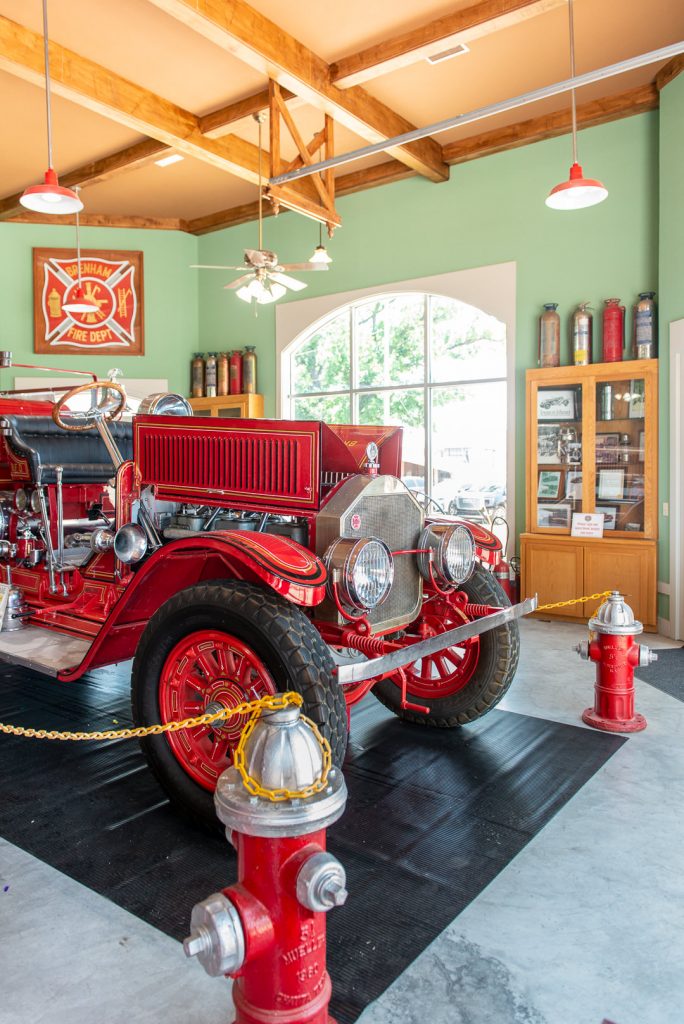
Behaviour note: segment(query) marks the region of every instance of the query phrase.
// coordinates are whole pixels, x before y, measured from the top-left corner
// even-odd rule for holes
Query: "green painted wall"
[[[568,136],[453,167],[450,181],[437,186],[420,179],[412,179],[341,199],[338,205],[344,224],[328,247],[336,262],[328,275],[308,275],[308,289],[297,297],[309,297],[512,260],[517,261],[517,431],[517,530],[524,528],[524,370],[536,364],[537,317],[543,301],[557,301],[564,319],[579,301],[590,300],[598,310],[604,297],[616,295],[629,305],[640,290],[658,289],[658,115],[654,112],[584,131],[579,137],[579,152],[587,174],[602,177],[611,192],[608,200],[597,208],[565,214],[547,209],[543,201],[551,186],[567,176],[571,152]],[[267,412],[275,411],[274,307],[262,307],[256,320],[250,308],[221,287],[229,275],[205,271],[200,280],[200,337],[203,350],[256,344],[259,361],[259,388],[267,395]],[[307,258],[317,240],[317,230],[312,223],[289,213],[265,222],[265,245],[275,250],[284,262]],[[256,225],[250,224],[202,237],[199,246],[200,263],[233,263],[239,261],[243,247],[256,245]]]
[[[196,263],[198,238],[179,232],[93,228],[83,228],[81,234],[82,249],[142,250],[144,254],[145,322],[145,356],[137,357],[72,355],[49,358],[49,364],[62,367],[89,368],[101,374],[118,365],[127,376],[143,377],[168,376],[170,388],[187,393],[189,384],[188,357],[198,343],[198,302],[196,272],[188,269],[190,263]],[[32,251],[34,247],[73,247],[76,242],[74,224],[46,225],[29,225],[0,223],[0,348],[11,350],[16,361],[29,363],[42,361],[33,353],[33,318]],[[13,371],[2,371],[1,382],[7,386],[14,378]]]
[[[669,328],[671,321],[684,317],[684,172],[684,75],[680,75],[662,90],[660,98],[660,262],[659,266],[660,364],[660,510],[659,580],[669,581],[669,519],[662,516],[662,501],[669,501],[669,460],[670,456],[669,433]],[[669,618],[669,599],[661,595],[659,613]]]

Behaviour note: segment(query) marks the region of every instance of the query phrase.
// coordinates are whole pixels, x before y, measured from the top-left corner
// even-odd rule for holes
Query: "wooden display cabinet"
[[[657,412],[658,360],[640,360],[531,370],[527,371],[526,533],[521,536],[522,589],[525,597],[537,593],[542,604],[616,588],[626,596],[637,617],[648,629],[656,629],[657,485]],[[573,513],[604,513],[604,534],[602,538],[571,537]],[[564,618],[584,619],[595,610],[595,602],[542,613]]]
[[[194,415],[227,418],[263,418],[264,412],[264,399],[262,394],[242,394],[240,395],[232,395],[189,399]]]

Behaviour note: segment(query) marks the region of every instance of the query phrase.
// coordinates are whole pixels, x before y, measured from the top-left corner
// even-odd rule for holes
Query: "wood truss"
[[[200,117],[55,42],[50,43],[53,90],[65,98],[146,136],[141,142],[65,173],[59,167],[61,183],[68,186],[96,184],[146,164],[171,148],[256,184],[259,179],[257,147],[234,134],[230,127],[244,116],[270,111],[270,152],[262,154],[272,176],[334,155],[334,122],[344,125],[369,142],[380,142],[411,130],[415,126],[367,92],[360,83],[423,58],[430,51],[496,31],[565,2],[561,0],[481,0],[330,65],[243,0],[147,0],[270,79],[268,88]],[[560,111],[493,130],[473,134],[443,146],[431,137],[387,150],[390,159],[336,177],[329,171],[265,190],[274,212],[287,208],[325,224],[330,234],[341,221],[335,209],[335,197],[419,174],[435,182],[447,180],[451,164],[569,132],[569,112]],[[653,83],[579,106],[579,126],[599,124],[658,107],[660,89],[684,70],[684,56],[676,57],[660,70]],[[43,39],[26,27],[0,15],[0,69],[43,87]],[[256,202],[186,221],[173,218],[122,217],[84,214],[82,224],[160,228],[202,234],[256,218]],[[324,126],[306,143],[287,104],[294,98],[320,109]],[[0,198],[0,220],[37,223],[43,218],[19,208],[19,194]],[[281,159],[280,142],[283,127],[295,144],[298,155],[288,164]]]
[[[277,82],[270,80],[269,85],[270,176],[275,176],[314,162],[314,157],[323,149],[323,160],[334,156],[334,120],[328,113],[324,114],[324,127],[315,134],[309,143],[305,142],[298,129],[293,116],[286,104],[281,88]],[[275,215],[283,207],[300,213],[326,225],[330,237],[341,221],[335,209],[335,180],[332,170],[326,172],[313,174],[308,178],[317,193],[317,202],[307,199],[287,185],[268,186],[264,193],[271,203]],[[281,128],[283,123],[298,149],[298,155],[286,165],[281,161]]]

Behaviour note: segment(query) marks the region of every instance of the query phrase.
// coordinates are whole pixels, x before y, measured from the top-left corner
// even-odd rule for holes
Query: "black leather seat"
[[[21,416],[3,415],[2,424],[8,445],[17,456],[28,460],[33,481],[37,483],[39,466],[43,468],[42,483],[55,483],[55,466],[63,466],[63,480],[64,484],[89,483],[104,483],[115,475],[114,465],[101,437],[95,428],[86,432],[68,432],[59,427],[49,416]],[[109,428],[124,459],[132,459],[132,422],[109,423]]]

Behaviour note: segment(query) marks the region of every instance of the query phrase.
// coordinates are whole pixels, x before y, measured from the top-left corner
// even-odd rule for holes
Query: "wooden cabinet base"
[[[261,394],[246,394],[188,399],[195,416],[207,416],[223,418],[263,418],[264,412],[264,399]]]
[[[521,581],[523,598],[538,593],[540,604],[551,603],[616,588],[625,596],[636,617],[649,630],[657,629],[656,592],[656,540],[585,539],[557,536],[548,538],[535,534],[522,534],[521,539]],[[595,611],[596,603],[588,603],[538,613],[540,617],[582,621]]]

